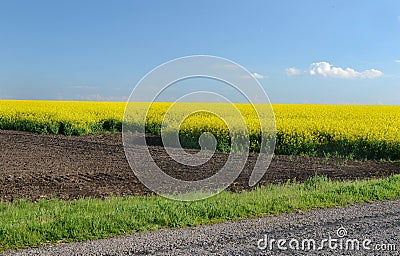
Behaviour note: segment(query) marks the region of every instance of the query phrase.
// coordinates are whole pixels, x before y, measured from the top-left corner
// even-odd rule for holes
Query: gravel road
[[[307,211],[298,213],[244,220],[204,226],[152,232],[148,232],[130,236],[79,243],[62,244],[13,252],[7,252],[6,255],[400,255],[400,199],[388,201],[384,201],[346,207]],[[322,250],[313,249],[314,240],[316,248],[323,246]],[[277,242],[280,238],[287,241],[280,241],[280,249]]]

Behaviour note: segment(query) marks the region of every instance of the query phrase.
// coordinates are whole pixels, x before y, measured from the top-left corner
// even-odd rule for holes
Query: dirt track
[[[103,197],[111,195],[141,195],[151,193],[137,179],[127,163],[122,145],[121,134],[70,137],[58,135],[41,135],[24,132],[0,130],[0,201],[10,201],[21,198],[35,200],[42,198],[56,197],[64,199],[72,199],[82,197]],[[279,155],[274,158],[268,170],[259,184],[280,183],[294,177],[299,181],[303,181],[307,178],[316,174],[325,175],[334,179],[358,179],[382,177],[400,173],[400,162],[356,161],[340,159],[313,157],[296,157]],[[170,159],[164,149],[156,143],[158,138],[154,138],[149,149],[157,164],[166,172],[172,176],[188,180],[196,180],[211,176],[224,164],[228,154],[216,153],[211,160],[200,168],[183,166]],[[242,173],[229,190],[239,190],[245,188],[255,162],[256,156],[250,156]]]

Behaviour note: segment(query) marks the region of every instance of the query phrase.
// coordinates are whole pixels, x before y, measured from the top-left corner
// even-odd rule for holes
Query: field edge
[[[394,175],[386,178],[355,181],[332,181],[323,176],[312,177],[303,183],[299,183],[294,180],[288,180],[287,184],[264,186],[251,191],[244,191],[239,193],[225,192],[205,200],[192,202],[183,202],[173,201],[157,196],[142,196],[110,197],[103,199],[90,198],[67,201],[56,199],[43,199],[36,202],[21,200],[10,203],[1,203],[0,208],[0,251],[41,246],[63,242],[75,242],[99,239],[167,228],[176,228],[201,225],[245,218],[252,218],[314,209],[327,208],[374,201],[400,198],[400,175]]]

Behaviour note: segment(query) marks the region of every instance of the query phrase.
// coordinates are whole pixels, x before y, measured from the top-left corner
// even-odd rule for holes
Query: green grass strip
[[[205,200],[192,202],[182,202],[169,200],[158,196],[132,196],[120,198],[112,197],[105,199],[83,199],[71,201],[64,201],[56,199],[31,202],[22,200],[10,203],[0,204],[0,251],[11,249],[28,247],[60,242],[83,241],[164,228],[174,228],[212,223],[248,217],[254,217],[293,212],[300,210],[323,208],[388,199],[400,198],[400,174],[388,178],[349,182],[330,181],[324,177],[314,177],[303,183],[288,182],[283,185],[272,185],[238,193],[223,192],[216,196]]]

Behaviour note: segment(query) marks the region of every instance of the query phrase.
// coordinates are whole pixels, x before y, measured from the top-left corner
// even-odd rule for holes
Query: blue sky
[[[175,58],[198,54],[214,55],[229,59],[245,67],[257,76],[273,103],[387,104],[400,106],[400,1],[350,1],[346,0],[268,1],[101,1],[90,0],[76,1],[18,0],[8,1],[2,0],[0,6],[0,99],[126,100],[136,83],[148,72],[160,64]]]

